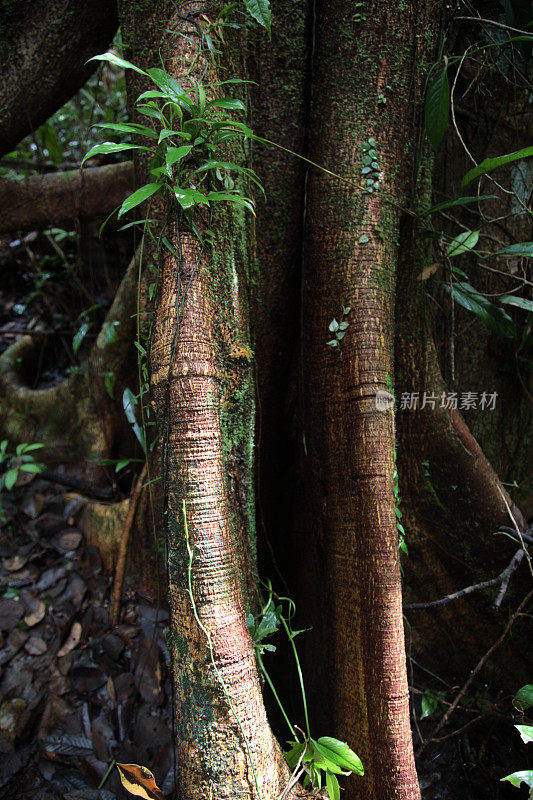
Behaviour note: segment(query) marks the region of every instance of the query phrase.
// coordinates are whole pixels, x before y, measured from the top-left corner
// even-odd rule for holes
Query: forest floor
[[[174,783],[170,680],[166,664],[168,656],[165,635],[168,611],[127,587],[122,608],[122,624],[111,628],[109,617],[111,578],[104,570],[98,549],[86,544],[79,526],[85,500],[81,496],[56,490],[37,476],[19,473],[21,479],[30,478],[28,485],[16,488],[3,503],[8,522],[1,528],[0,541],[0,798],[43,800],[108,800],[131,797],[121,786],[117,770],[113,768],[101,790],[97,790],[113,760],[148,766],[164,794],[171,795]]]

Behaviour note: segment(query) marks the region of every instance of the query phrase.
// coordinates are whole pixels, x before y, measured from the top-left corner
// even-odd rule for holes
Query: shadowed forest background
[[[247,0],[228,6],[214,2],[0,1],[0,798],[104,800],[131,797],[114,764],[134,765],[128,789],[148,798],[411,800],[519,799],[533,790],[531,637],[533,513],[531,129],[533,7],[530,0],[370,1]]]

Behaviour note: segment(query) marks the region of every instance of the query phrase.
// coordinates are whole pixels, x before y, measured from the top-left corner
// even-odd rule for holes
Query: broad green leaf
[[[183,209],[185,210],[199,204],[208,204],[208,201],[202,193],[194,189],[190,189],[178,187],[175,187],[174,192],[176,198]]]
[[[500,302],[509,305],[515,306],[523,309],[530,312],[533,312],[533,301],[525,298],[512,296],[513,295],[507,295],[499,298]]]
[[[533,684],[528,684],[521,687],[516,694],[515,699],[515,704],[519,709],[523,711],[532,706],[533,706]]]
[[[128,150],[139,149],[148,150],[149,148],[137,145],[127,144],[123,144],[108,142],[106,142],[101,144],[93,146],[84,157],[82,161],[82,165],[90,158],[96,155],[103,154],[115,153]]]
[[[165,139],[170,137],[177,136],[183,139],[190,140],[191,137],[190,133],[182,131],[168,129],[163,129],[161,130],[158,141],[158,144]]]
[[[337,778],[331,772],[327,771],[326,776],[326,785],[328,793],[330,800],[340,800],[340,793],[339,784]]]
[[[448,123],[450,103],[450,92],[447,71],[447,61],[445,58],[443,66],[431,82],[428,87],[425,106],[425,124],[427,133],[433,148],[437,150],[440,143],[443,137]]]
[[[497,195],[484,195],[480,196],[461,197],[453,200],[443,202],[423,211],[419,215],[421,218],[437,212],[456,206],[462,206],[490,199],[496,199]]]
[[[336,763],[341,766],[358,774],[363,776],[364,772],[362,763],[360,759],[348,745],[348,744],[332,737],[320,737],[317,742],[327,748],[330,752],[336,756]]]
[[[41,465],[36,463],[22,463],[19,468],[20,471],[24,471],[30,473],[38,473],[42,472],[45,468]]]
[[[533,146],[532,146],[498,157],[485,159],[476,167],[466,173],[461,182],[461,188],[464,188],[479,176],[487,173],[499,167],[518,160],[533,156]]]
[[[18,469],[9,469],[4,476],[4,485],[7,490],[11,490],[16,482],[18,474]]]
[[[333,333],[339,328],[339,324],[335,318],[330,322],[330,323],[328,327],[329,331]]]
[[[276,613],[272,611],[269,611],[264,614],[257,627],[254,634],[254,642],[260,642],[263,638],[276,632],[280,623]]]
[[[533,742],[533,726],[523,725],[515,725],[515,727],[519,732],[524,743],[529,743]]]
[[[136,134],[141,134],[153,138],[157,138],[156,132],[152,129],[146,126],[139,125],[132,123],[99,123],[94,125],[94,127],[113,130],[121,132]]]
[[[33,443],[29,444],[23,444],[19,445],[16,449],[17,455],[21,455],[22,453],[26,453],[40,449],[44,448],[46,446],[42,443]]]
[[[159,183],[150,183],[140,188],[123,201],[118,213],[118,218],[138,205],[162,188],[163,184]]]
[[[132,69],[137,72],[144,75],[148,74],[138,67],[116,55],[115,53],[108,51],[106,53],[92,57],[88,61],[96,60],[105,61],[116,65],[125,69]]]
[[[533,789],[533,770],[526,770],[513,773],[499,780],[502,781],[509,781],[514,787],[519,787],[523,781],[531,789]]]
[[[321,745],[315,740],[311,738],[309,741],[313,749],[312,756],[312,761],[318,766],[337,774],[342,774],[342,769],[333,758],[334,754],[325,747]]]
[[[90,325],[90,321],[83,321],[80,327],[73,337],[72,347],[74,354],[77,354],[83,340],[88,332]]]
[[[465,231],[456,236],[447,246],[447,254],[450,258],[456,256],[464,252],[473,250],[478,241],[480,230],[476,230],[474,231]]]
[[[527,257],[533,257],[533,242],[523,242],[511,245],[510,245],[501,250],[497,251],[490,255],[505,255]]]
[[[238,195],[221,192],[208,192],[207,198],[211,201],[227,201],[242,205],[252,212],[255,216],[254,204],[251,199]]]
[[[189,154],[192,149],[192,145],[184,145],[178,148],[174,147],[169,147],[166,152],[166,162],[170,167],[180,159]]]
[[[305,749],[305,745],[303,743],[289,742],[293,746],[290,751],[284,753],[285,760],[291,769],[294,769],[300,758]]]
[[[516,338],[516,329],[512,320],[506,312],[501,308],[493,304],[477,292],[471,285],[466,282],[455,282],[453,285],[453,297],[454,301],[473,313],[487,325],[492,330],[496,333],[506,338]],[[450,288],[448,284],[443,284],[446,291],[450,294]]]
[[[245,105],[241,100],[228,98],[221,98],[208,102],[206,105],[206,109],[213,108],[217,107],[229,110],[240,110],[245,111]]]
[[[271,24],[271,14],[270,5],[268,0],[243,0],[245,6],[251,16],[261,25],[266,28],[266,29],[270,36]]]
[[[155,84],[181,103],[185,103],[189,106],[191,105],[191,101],[182,87],[177,80],[168,74],[165,70],[158,68],[150,68],[147,72]]]

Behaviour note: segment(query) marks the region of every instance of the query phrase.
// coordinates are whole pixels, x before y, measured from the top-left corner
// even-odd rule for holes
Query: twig
[[[409,604],[403,606],[403,611],[409,611],[440,607],[476,592],[501,584],[502,588],[505,587],[503,595],[501,590],[493,606],[494,608],[498,608],[502,601],[509,582],[510,577],[518,566],[524,555],[524,549],[519,549],[513,558],[506,568],[496,577],[480,583],[466,587],[454,593],[433,601]]]
[[[133,491],[130,498],[127,514],[120,540],[118,555],[115,573],[111,606],[110,617],[112,626],[117,625],[120,614],[124,581],[126,560],[128,548],[129,540],[137,507],[143,486],[147,471],[147,463],[145,462],[142,470],[138,477]]]
[[[450,706],[441,719],[429,737],[419,749],[416,754],[417,758],[421,756],[430,742],[432,742],[454,712],[476,676],[499,646],[504,642],[517,618],[521,615],[522,610],[533,597],[533,590],[526,595],[526,596],[510,619],[502,634],[482,657],[471,672],[468,678]]]

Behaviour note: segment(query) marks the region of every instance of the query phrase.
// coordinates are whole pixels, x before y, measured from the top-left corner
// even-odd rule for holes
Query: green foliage
[[[501,166],[519,160],[533,156],[533,146],[532,146],[501,156],[493,158],[486,158],[477,166],[465,174],[461,182],[461,188],[464,188],[478,177],[486,174]]]
[[[32,453],[44,447],[44,444],[36,443],[22,443],[16,446],[14,454],[8,451],[9,441],[5,439],[0,442],[0,522],[5,522],[6,519],[1,497],[2,493],[13,489],[21,472],[36,473],[40,473],[45,469],[44,465],[37,463]]]
[[[516,338],[516,328],[512,319],[503,309],[487,300],[484,296],[477,292],[475,288],[465,281],[454,281],[452,290],[448,284],[443,283],[444,290],[453,294],[454,301],[473,313],[487,325],[492,331],[505,338]]]
[[[437,64],[435,68],[436,74],[429,82],[427,92],[425,106],[425,124],[428,137],[434,150],[437,150],[447,128],[450,110],[450,91],[447,72],[448,68],[448,60],[445,56],[441,64]]]
[[[261,25],[265,27],[270,37],[271,33],[271,13],[269,0],[243,0],[245,6],[249,14]]]
[[[361,147],[363,154],[361,174],[365,181],[365,191],[370,194],[381,188],[381,174],[378,153],[376,147],[376,140],[371,136]],[[360,237],[359,242],[362,243],[364,237]]]
[[[533,684],[529,684],[522,686],[515,695],[514,702],[515,707],[521,711],[524,711],[533,706]]]
[[[328,327],[329,332],[335,336],[331,339],[327,342],[328,347],[334,348],[339,347],[341,342],[344,337],[349,326],[349,322],[345,319],[352,309],[348,306],[342,306],[342,318],[339,323],[336,318],[333,318]]]
[[[436,692],[428,688],[425,690],[421,700],[421,710],[420,719],[423,719],[435,713],[439,707],[440,702],[444,696],[444,692],[440,691]]]
[[[150,78],[156,88],[142,93],[136,101],[138,112],[148,118],[147,126],[130,123],[105,123],[102,127],[119,133],[142,134],[153,141],[151,146],[107,142],[96,145],[87,153],[82,163],[97,155],[111,154],[133,149],[140,149],[151,153],[150,174],[154,180],[129,195],[118,210],[119,218],[156,194],[162,194],[168,206],[177,206],[184,222],[200,238],[200,234],[192,216],[194,210],[201,206],[211,207],[219,203],[231,203],[242,206],[254,213],[254,202],[235,188],[235,176],[241,175],[262,189],[253,170],[219,157],[219,153],[228,143],[255,137],[247,126],[234,120],[227,112],[245,112],[245,105],[241,100],[226,96],[218,97],[208,100],[204,86],[200,84],[185,91],[177,80],[161,68],[152,68],[145,71],[109,52],[94,58],[98,60],[107,60],[126,69],[132,69]],[[213,89],[221,87],[225,82],[210,84]],[[244,83],[235,78],[232,83]]]
[[[294,640],[303,630],[293,630],[292,621],[296,610],[294,602],[288,598],[275,596],[269,581],[265,584],[268,594],[268,599],[258,615],[248,614],[246,620],[249,631],[254,644],[258,663],[270,687],[293,737],[288,743],[290,750],[284,754],[287,762],[293,773],[291,781],[296,782],[303,778],[303,787],[311,785],[319,791],[322,787],[324,779],[330,800],[339,800],[340,792],[337,775],[364,774],[363,766],[359,758],[346,743],[331,737],[322,737],[315,741],[310,735],[306,696],[300,664]],[[262,657],[265,651],[275,652],[275,646],[264,642],[265,638],[276,633],[280,628],[284,629],[291,645],[298,673],[306,724],[306,733],[291,723],[266,668]],[[285,603],[287,607],[286,613],[283,609]]]

